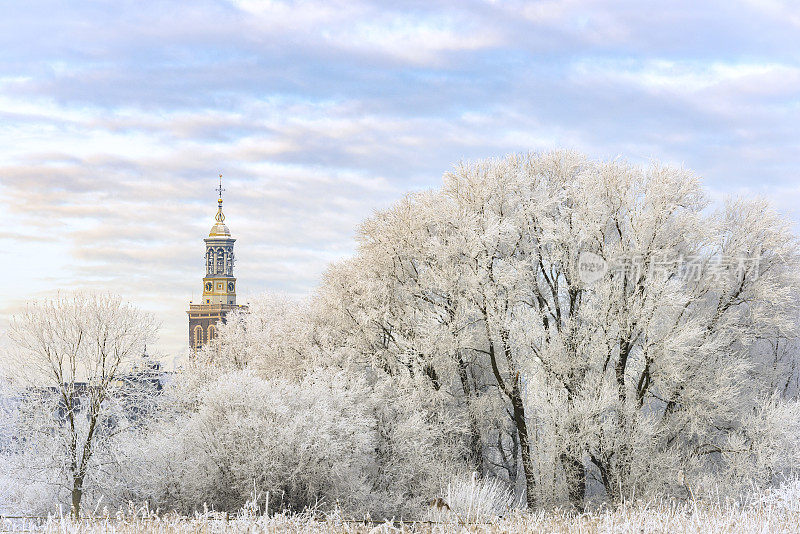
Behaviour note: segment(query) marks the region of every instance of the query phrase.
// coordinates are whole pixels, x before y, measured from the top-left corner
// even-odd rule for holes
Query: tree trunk
[[[583,512],[585,505],[586,477],[586,468],[583,461],[583,446],[580,439],[580,430],[574,420],[567,428],[566,438],[568,444],[572,445],[572,450],[567,450],[560,455],[560,461],[565,474],[565,479],[569,501],[576,510]],[[567,390],[568,394],[567,404],[570,412],[574,412],[575,408],[574,391],[574,381]]]
[[[489,343],[489,358],[493,373],[500,389],[509,398],[513,409],[512,418],[518,435],[523,469],[525,477],[526,501],[528,508],[532,509],[536,506],[534,467],[530,450],[530,442],[520,381],[520,372],[514,362],[513,354],[508,342],[509,334],[505,331],[501,332],[502,350],[508,365],[509,373],[510,387],[503,378],[498,366],[496,349],[490,333],[488,319],[484,309],[485,322],[484,322]]]
[[[475,470],[484,476],[483,461],[483,451],[479,424],[472,409],[473,392],[470,386],[466,363],[459,353],[456,358],[458,366],[458,372],[465,398],[470,422],[469,427],[470,431],[469,446],[469,460]]]
[[[571,505],[581,512],[584,511],[585,501],[586,477],[586,469],[581,459],[564,453],[560,457],[561,462],[565,473],[568,495]]]
[[[612,486],[607,489],[615,502],[622,502],[624,496],[631,488],[631,461],[633,449],[631,442],[629,440],[637,431],[635,421],[631,414],[623,413],[621,419],[618,430],[621,442],[615,450],[611,464],[611,482]]]
[[[75,476],[73,479],[73,488],[71,493],[72,501],[72,519],[79,519],[80,515],[80,505],[82,497],[83,491],[83,476]]]
[[[534,467],[531,455],[529,437],[522,396],[519,384],[519,373],[513,379],[511,399],[513,410],[513,416],[515,425],[519,438],[523,468],[525,477],[526,497],[526,501],[528,508],[533,509],[536,504],[534,489],[535,489]]]

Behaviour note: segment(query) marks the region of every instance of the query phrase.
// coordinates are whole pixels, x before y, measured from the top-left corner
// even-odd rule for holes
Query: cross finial
[[[220,172],[219,177],[219,186],[217,189],[217,190],[219,194],[219,199],[221,202],[222,198],[222,192],[226,190],[222,188],[222,176],[223,176]]]

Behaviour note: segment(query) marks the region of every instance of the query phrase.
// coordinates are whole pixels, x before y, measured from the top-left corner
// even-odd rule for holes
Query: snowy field
[[[575,533],[664,533],[689,532],[722,534],[729,533],[787,533],[800,531],[800,515],[796,512],[766,508],[737,511],[718,509],[699,509],[695,511],[671,508],[658,509],[643,507],[621,509],[613,512],[593,513],[578,516],[558,513],[521,514],[482,523],[463,524],[456,519],[440,522],[390,523],[345,522],[337,518],[315,519],[304,516],[288,517],[223,519],[210,516],[149,518],[118,518],[85,520],[78,522],[56,518],[38,524],[31,521],[3,520],[1,532],[83,533],[136,533],[153,532],[176,533],[248,532],[388,533],[401,532],[530,532]]]
[[[175,533],[252,532],[371,533],[419,532],[536,532],[559,533],[672,533],[679,532],[725,534],[730,533],[787,533],[800,531],[800,484],[795,483],[766,494],[745,506],[711,506],[700,503],[649,505],[644,503],[578,515],[565,512],[512,513],[507,517],[497,517],[479,522],[465,523],[452,512],[420,522],[374,522],[346,520],[336,512],[316,517],[306,514],[259,517],[247,514],[231,517],[211,512],[190,517],[170,515],[160,517],[140,511],[133,510],[105,518],[87,519],[75,522],[66,518],[56,517],[44,520],[3,519],[0,523],[0,532],[82,533],[137,533],[152,532]]]

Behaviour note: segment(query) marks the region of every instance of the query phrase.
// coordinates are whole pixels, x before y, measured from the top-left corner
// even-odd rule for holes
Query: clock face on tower
[[[234,282],[228,282],[228,292],[233,292],[234,290]]]
[[[211,291],[213,286],[211,282],[206,282],[205,286],[205,290],[209,292]]]

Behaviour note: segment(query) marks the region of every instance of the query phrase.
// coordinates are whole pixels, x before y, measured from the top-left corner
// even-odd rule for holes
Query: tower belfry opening
[[[236,279],[234,275],[234,242],[229,229],[224,223],[223,200],[222,173],[219,177],[217,213],[214,218],[215,222],[210,231],[208,237],[204,239],[206,252],[205,257],[206,274],[203,278],[202,301],[198,304],[191,302],[187,311],[189,318],[189,343],[191,348],[196,351],[216,336],[218,322],[224,323],[229,312],[235,310],[246,310],[246,306],[236,305]]]

